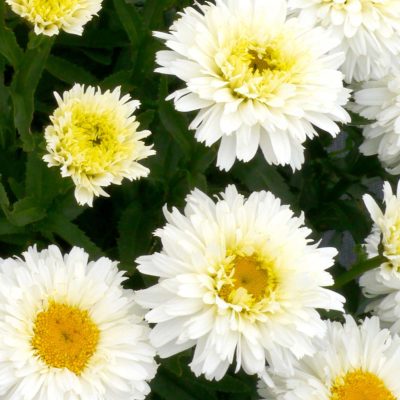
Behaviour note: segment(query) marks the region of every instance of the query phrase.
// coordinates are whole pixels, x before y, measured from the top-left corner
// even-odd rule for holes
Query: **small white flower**
[[[43,157],[49,166],[61,166],[61,173],[63,177],[71,176],[76,186],[75,196],[79,204],[87,204],[92,206],[94,196],[109,196],[102,188],[114,184],[121,184],[123,178],[134,180],[148,175],[150,170],[137,162],[155,153],[151,146],[146,146],[142,139],[150,135],[150,130],[138,131],[139,123],[133,114],[140,104],[138,100],[132,100],[129,94],[121,97],[120,86],[113,90],[102,93],[100,89],[89,86],[85,89],[83,85],[75,84],[71,90],[64,92],[62,98],[55,92],[58,107],[50,118],[52,124],[46,128],[45,133],[48,154]]]
[[[397,335],[393,335],[386,329],[380,329],[378,317],[367,318],[359,327],[351,316],[347,316],[344,326],[337,322],[326,321],[327,333],[323,339],[318,338],[313,341],[315,349],[315,355],[311,357],[307,356],[300,360],[293,360],[294,371],[292,375],[270,370],[274,386],[268,387],[263,382],[259,381],[259,394],[263,400],[395,400],[400,398],[400,382],[398,378],[398,367],[400,363],[400,339]]]
[[[400,317],[400,185],[398,185],[396,195],[393,194],[390,184],[385,181],[384,188],[384,200],[386,207],[383,213],[370,195],[364,195],[364,201],[374,223],[372,232],[366,240],[366,249],[369,259],[379,254],[378,247],[382,246],[383,254],[388,260],[379,267],[366,272],[361,276],[359,281],[364,293],[367,297],[380,297],[367,306],[367,311],[372,311],[379,316],[380,319],[388,323],[395,323]]]
[[[360,151],[366,155],[373,155],[377,154],[379,159],[388,172],[392,174],[400,174],[400,77],[400,73],[395,73],[377,81],[371,81],[363,83],[362,88],[354,93],[355,103],[351,106],[352,110],[366,118],[374,121],[363,128],[364,142],[360,147]]]
[[[58,34],[60,30],[73,34],[81,35],[83,31],[83,27],[89,20],[101,10],[102,0],[6,0],[14,12],[27,20],[34,25],[34,30],[36,34],[43,34],[48,36],[52,36]]]
[[[196,375],[205,374],[207,379],[221,379],[235,359],[237,370],[241,367],[249,374],[259,373],[265,369],[266,360],[272,364],[283,364],[286,358],[284,348],[299,358],[313,352],[311,338],[324,336],[325,326],[315,308],[342,310],[343,297],[325,288],[333,283],[331,275],[325,270],[333,264],[333,258],[337,253],[335,248],[318,248],[308,237],[312,231],[303,226],[304,219],[295,217],[288,206],[284,206],[269,192],[253,192],[247,200],[233,186],[229,186],[216,203],[198,189],[188,196],[184,215],[174,208],[171,213],[164,209],[167,225],[156,233],[162,240],[163,251],[137,259],[139,272],[159,277],[158,284],[137,292],[136,299],[139,304],[151,309],[145,317],[148,321],[156,324],[150,336],[152,343],[157,347],[161,357],[168,357],[188,348],[195,347],[191,368]]]
[[[23,254],[24,259],[0,259],[0,399],[5,400],[50,400],[57,399],[92,400],[143,399],[150,390],[147,382],[154,377],[156,371],[155,352],[148,339],[150,330],[143,320],[142,309],[133,301],[133,292],[122,288],[123,273],[118,271],[116,263],[104,257],[94,262],[88,262],[88,256],[82,249],[74,248],[64,257],[56,246],[51,246],[47,249],[39,252],[33,247]]]
[[[312,26],[321,26],[328,29],[332,36],[338,39],[338,46],[331,51],[341,51],[345,53],[345,61],[341,69],[345,75],[346,82],[363,81],[382,78],[394,66],[399,66],[398,57],[400,53],[400,3],[396,0],[288,0],[289,7],[304,22]]]
[[[169,97],[174,99],[176,109],[180,111],[200,110],[189,128],[196,130],[195,138],[209,146],[220,141],[217,165],[222,169],[229,170],[237,159],[247,162],[253,158],[260,147],[267,161],[278,166],[288,164],[294,169],[300,168],[304,160],[303,145],[306,139],[318,135],[315,126],[335,136],[339,131],[338,122],[349,122],[349,116],[342,107],[347,101],[350,91],[343,88],[343,74],[337,70],[344,60],[343,53],[328,53],[338,44],[321,28],[308,28],[295,19],[286,19],[286,0],[216,0],[216,4],[208,3],[197,8],[187,7],[171,28],[170,33],[156,32],[156,36],[164,40],[169,50],[157,52],[157,61],[160,66],[156,71],[176,76],[185,82],[185,88],[176,91]]]

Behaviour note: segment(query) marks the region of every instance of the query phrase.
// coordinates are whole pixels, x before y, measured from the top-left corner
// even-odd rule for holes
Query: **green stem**
[[[337,289],[345,285],[351,281],[365,272],[378,267],[383,263],[387,261],[386,257],[382,255],[379,255],[361,262],[355,264],[347,271],[341,275],[335,280],[335,284],[333,286],[334,289]]]

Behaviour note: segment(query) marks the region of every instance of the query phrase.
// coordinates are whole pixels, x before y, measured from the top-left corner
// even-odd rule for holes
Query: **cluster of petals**
[[[76,185],[75,196],[79,204],[92,204],[94,196],[108,196],[103,187],[113,184],[121,184],[123,177],[132,180],[148,175],[150,170],[137,162],[155,153],[151,146],[146,146],[142,139],[152,134],[149,130],[138,131],[139,123],[133,114],[140,104],[138,100],[132,100],[129,95],[121,96],[120,87],[102,93],[100,88],[86,87],[76,83],[71,90],[64,92],[62,97],[55,93],[58,107],[50,118],[52,124],[45,129],[45,136],[48,153],[42,158],[51,166],[60,166],[62,177],[71,177]]]
[[[363,117],[372,121],[363,128],[364,143],[360,147],[360,151],[366,155],[373,155],[377,154],[379,159],[388,172],[392,174],[400,174],[400,104],[399,100],[400,90],[400,73],[394,72],[379,80],[374,80],[363,83],[361,88],[354,93],[354,102],[351,107],[353,111],[357,112]]]
[[[392,189],[389,183],[385,181],[384,188],[384,195],[385,209],[383,213],[373,198],[369,195],[364,195],[364,201],[374,223],[371,233],[366,240],[365,248],[369,258],[375,257],[380,253],[385,257],[387,261],[383,262],[379,267],[366,272],[360,277],[359,283],[363,290],[363,293],[368,297],[376,299],[369,303],[366,310],[371,311],[378,315],[381,320],[390,325],[398,321],[400,317],[400,185],[398,185],[396,194],[393,194]]]
[[[0,397],[4,400],[47,400],[51,399],[102,400],[133,399],[142,400],[150,391],[148,383],[156,374],[155,351],[149,342],[149,328],[143,319],[143,311],[134,301],[132,291],[122,288],[121,283],[126,279],[117,268],[117,263],[103,257],[95,261],[88,261],[88,255],[81,249],[75,247],[64,256],[56,246],[51,246],[47,249],[39,251],[33,246],[19,258],[0,259]],[[91,356],[79,374],[67,367],[55,367],[39,354],[33,345],[35,335],[42,335],[37,342],[44,347],[49,356],[63,362],[62,355],[53,352],[49,344],[43,343],[43,334],[57,346],[80,351],[76,353],[78,358],[85,355],[86,348],[79,349],[79,338],[87,341],[84,334],[72,326],[68,332],[64,332],[59,320],[50,320],[43,331],[35,332],[39,313],[45,313],[53,303],[64,309],[69,309],[73,315],[78,310],[83,310],[81,315],[88,315],[98,333],[98,341]],[[78,337],[77,342],[72,341],[74,337]],[[65,321],[66,315],[60,315]]]
[[[35,34],[43,34],[49,36],[57,35],[61,30],[72,34],[81,35],[83,31],[83,26],[89,21],[101,10],[102,0],[5,0],[14,12],[31,23],[34,27]]]
[[[332,52],[340,51],[345,53],[345,61],[341,68],[345,76],[346,82],[363,81],[383,78],[393,66],[399,66],[398,57],[400,53],[400,3],[395,0],[288,0],[289,9],[305,23],[311,26],[321,26],[327,29],[333,37],[337,39],[337,45]]]
[[[289,207],[284,205],[268,191],[254,192],[247,198],[239,194],[234,186],[228,186],[216,202],[200,191],[195,189],[187,198],[187,204],[183,213],[174,208],[172,212],[164,211],[168,224],[155,232],[161,239],[163,248],[161,252],[141,257],[137,260],[139,272],[160,278],[158,283],[146,289],[136,292],[136,301],[145,308],[152,309],[145,315],[148,321],[155,324],[149,338],[162,358],[167,357],[195,346],[194,356],[190,366],[195,375],[204,374],[207,379],[221,379],[231,364],[236,363],[237,371],[241,366],[248,374],[263,373],[267,359],[270,365],[286,365],[288,351],[298,358],[313,354],[312,337],[323,337],[326,327],[315,308],[341,310],[344,297],[324,287],[333,285],[333,279],[326,269],[330,267],[337,252],[335,248],[318,248],[308,237],[311,231],[303,225],[303,216],[295,217]]]
[[[268,387],[263,381],[259,381],[259,393],[262,400],[362,400],[395,400],[400,398],[400,383],[396,373],[400,363],[400,339],[397,334],[393,334],[387,329],[381,329],[378,317],[366,318],[359,327],[351,316],[346,316],[345,323],[326,321],[327,333],[323,339],[317,338],[312,341],[315,347],[315,355],[311,357],[307,356],[301,359],[292,361],[294,373],[290,374],[270,369],[270,374],[274,383]]]
[[[178,111],[199,111],[189,127],[195,131],[195,138],[209,147],[220,140],[217,164],[221,169],[229,170],[237,159],[247,162],[253,158],[260,147],[268,163],[278,165],[289,165],[294,169],[300,168],[304,160],[303,144],[307,139],[318,135],[315,126],[334,136],[340,131],[338,123],[349,122],[349,116],[343,108],[351,92],[343,87],[343,75],[338,69],[344,60],[344,52],[333,51],[339,42],[321,27],[308,27],[297,19],[288,17],[286,0],[216,0],[215,4],[211,3],[186,8],[172,25],[169,33],[155,32],[156,37],[161,38],[169,49],[157,52],[158,72],[173,75],[184,81],[185,87],[172,93],[169,98],[173,100]]]

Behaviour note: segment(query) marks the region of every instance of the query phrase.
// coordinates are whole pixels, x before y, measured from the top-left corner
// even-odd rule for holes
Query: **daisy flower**
[[[148,339],[150,330],[143,320],[142,309],[133,301],[133,292],[122,288],[121,284],[125,279],[116,267],[117,263],[103,257],[96,261],[88,262],[88,255],[81,249],[75,247],[64,257],[56,246],[51,246],[47,249],[39,252],[33,247],[23,254],[23,258],[9,258],[0,262],[0,395],[3,400],[22,399],[27,400],[74,399],[78,400],[143,399],[150,390],[147,381],[153,378],[156,372],[155,351]]]
[[[89,21],[101,10],[102,0],[6,0],[14,12],[27,20],[34,26],[34,30],[36,34],[43,34],[48,36],[52,36],[58,34],[60,30],[73,34],[81,35],[83,31],[83,26]]]
[[[373,311],[383,321],[390,323],[397,321],[400,317],[400,185],[398,185],[396,195],[393,194],[390,184],[386,181],[384,184],[384,194],[385,210],[383,213],[377,204],[370,195],[364,195],[364,201],[374,223],[372,232],[366,240],[365,247],[369,258],[377,256],[381,246],[383,255],[386,257],[387,261],[383,263],[379,267],[364,273],[360,278],[359,283],[367,297],[379,297],[367,306],[367,311]]]
[[[326,321],[327,333],[326,338],[313,340],[316,354],[312,357],[307,356],[298,361],[294,360],[294,374],[292,375],[270,371],[275,386],[268,387],[261,380],[259,384],[259,393],[262,400],[395,400],[400,398],[400,384],[397,374],[397,368],[400,364],[400,338],[396,335],[392,335],[389,330],[380,328],[378,317],[366,318],[359,327],[351,316],[347,316],[345,324],[334,322]]]
[[[289,6],[294,13],[299,15],[299,18],[307,24],[321,26],[328,29],[332,36],[338,39],[338,46],[331,51],[340,51],[345,53],[345,61],[341,68],[345,76],[346,82],[363,81],[382,78],[394,65],[399,66],[397,59],[400,52],[400,3],[396,0],[288,0]]]
[[[388,172],[392,174],[400,174],[400,104],[399,100],[400,90],[400,73],[395,73],[377,81],[371,81],[363,83],[362,88],[354,93],[355,103],[351,104],[351,109],[364,117],[373,121],[369,124],[365,126],[363,130],[364,142],[360,147],[360,151],[367,156],[377,154],[379,159]]]
[[[336,122],[349,122],[349,116],[342,107],[348,102],[349,90],[343,88],[343,74],[337,70],[344,60],[344,53],[330,52],[338,44],[321,28],[309,28],[295,19],[286,19],[286,0],[216,0],[215,4],[209,2],[196,8],[188,6],[171,27],[170,33],[155,32],[155,36],[162,39],[170,50],[159,51],[156,58],[160,67],[155,71],[176,76],[185,82],[185,87],[173,93],[169,98],[174,100],[176,109],[180,111],[200,110],[189,127],[196,131],[195,138],[209,146],[220,141],[217,163],[219,168],[229,170],[237,159],[247,162],[252,159],[260,147],[268,163],[278,165],[288,164],[294,169],[300,168],[304,160],[303,144],[306,139],[318,135],[315,126],[335,136],[340,130]]]
[[[88,204],[92,206],[94,196],[109,196],[102,188],[111,184],[120,184],[124,177],[131,180],[148,175],[150,170],[137,162],[155,153],[151,147],[145,145],[142,139],[150,135],[150,130],[138,131],[139,124],[133,114],[140,104],[138,100],[132,100],[129,95],[121,97],[120,88],[102,93],[100,89],[89,86],[85,89],[82,85],[77,84],[69,91],[64,92],[62,98],[55,92],[58,107],[50,118],[52,124],[46,128],[45,135],[48,153],[42,158],[51,166],[61,166],[61,173],[63,177],[71,176],[76,186],[75,196],[79,204]]]
[[[261,373],[266,363],[281,364],[286,360],[285,348],[299,358],[313,352],[311,338],[324,336],[325,326],[315,308],[342,310],[343,297],[323,287],[333,284],[332,276],[325,270],[333,264],[333,258],[337,252],[335,248],[318,248],[308,237],[312,231],[303,226],[303,216],[295,217],[292,211],[269,192],[253,192],[247,200],[232,186],[228,186],[216,203],[196,188],[187,198],[187,204],[183,214],[176,209],[171,212],[164,210],[167,221],[166,226],[155,233],[161,238],[163,248],[161,252],[141,257],[137,260],[139,272],[159,277],[158,283],[136,293],[136,300],[140,305],[152,309],[145,315],[148,321],[156,324],[150,336],[152,344],[156,346],[161,357],[168,357],[188,348],[195,347],[194,355],[190,367],[196,375],[204,374],[207,379],[221,379],[235,359],[237,370],[241,367],[249,374]]]
[[[149,329],[142,317],[142,309],[133,301],[133,292],[122,288],[121,284],[125,279],[115,263],[105,257],[93,262],[88,262],[88,256],[82,249],[74,248],[64,257],[56,246],[52,246],[40,252],[34,247],[23,253],[23,258],[0,259],[0,396],[2,400],[47,400],[51,399],[102,400],[144,399],[150,389],[147,382],[154,377],[156,370],[155,351],[148,341]]]

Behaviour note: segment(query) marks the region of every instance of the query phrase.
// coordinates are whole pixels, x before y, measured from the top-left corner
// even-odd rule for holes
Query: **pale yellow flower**
[[[89,87],[85,89],[83,85],[76,84],[71,90],[64,93],[62,99],[56,92],[55,95],[59,106],[50,118],[52,124],[46,128],[45,133],[48,154],[43,157],[49,166],[61,166],[61,172],[63,177],[71,176],[76,186],[75,196],[79,204],[87,204],[91,206],[94,196],[109,196],[102,188],[111,184],[120,184],[123,178],[136,179],[148,175],[149,169],[141,165],[138,161],[156,153],[151,147],[145,145],[142,139],[150,135],[150,130],[138,131],[139,124],[133,114],[139,105],[139,101],[131,99],[128,94],[120,98],[120,87],[102,94],[99,88]]]
[[[27,20],[34,25],[34,30],[36,34],[42,34],[50,36],[58,34],[61,29],[69,33],[81,35],[85,24],[92,19],[93,15],[96,15],[101,9],[102,0],[6,0],[14,12]]]

